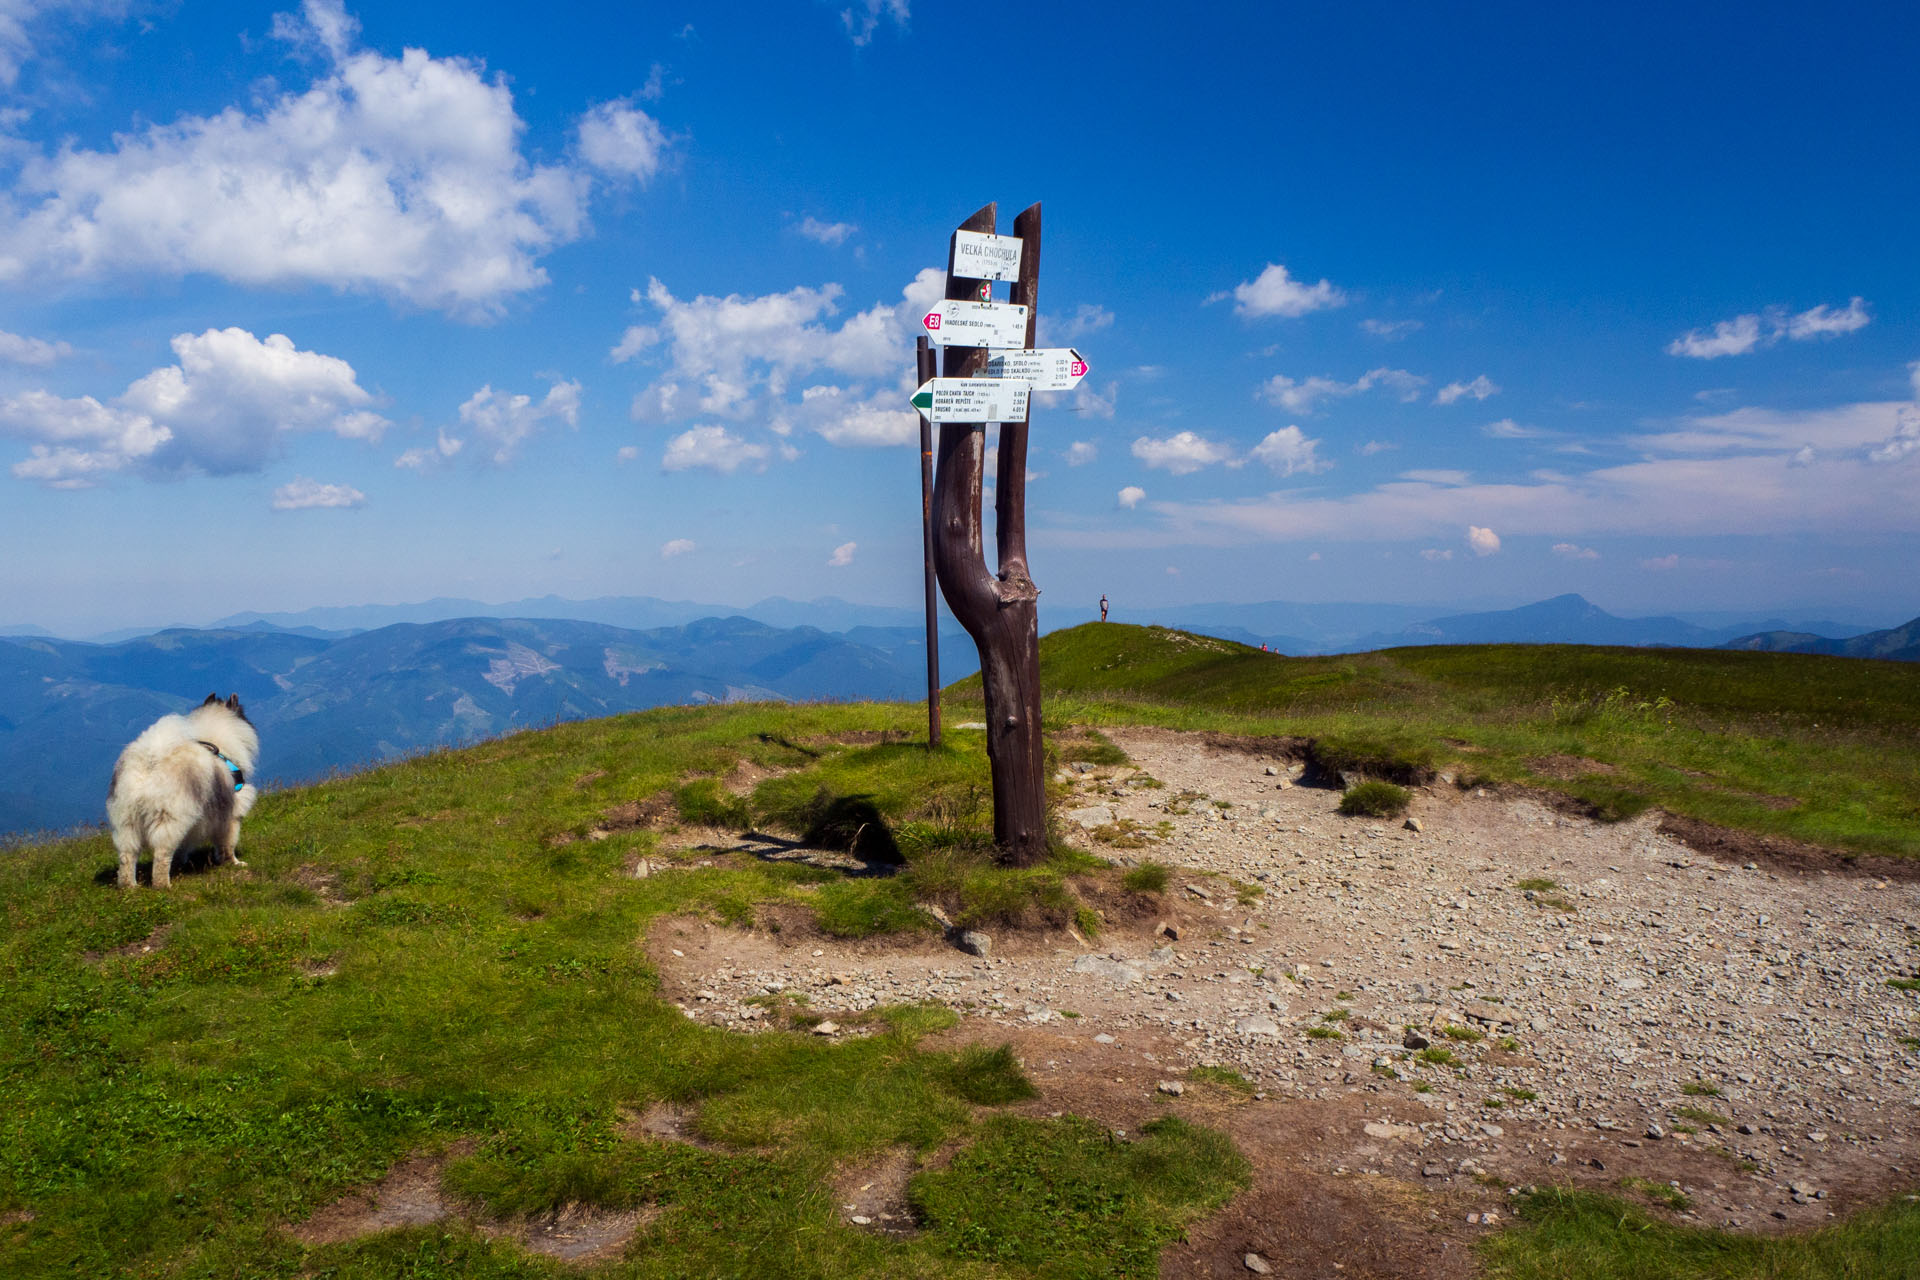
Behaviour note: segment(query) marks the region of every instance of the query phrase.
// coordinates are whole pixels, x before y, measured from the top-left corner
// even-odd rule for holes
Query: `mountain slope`
[[[1844,639],[1835,639],[1806,633],[1782,631],[1762,632],[1737,638],[1720,647],[1728,649],[1768,652],[1814,654],[1911,662],[1920,660],[1920,616],[1902,625]]]
[[[1580,595],[1570,593],[1515,609],[1440,617],[1391,633],[1375,633],[1355,642],[1355,649],[1379,649],[1412,645],[1509,643],[1644,646],[1654,645],[1704,647],[1719,643],[1727,633],[1696,627],[1671,617],[1621,618],[1597,607]]]

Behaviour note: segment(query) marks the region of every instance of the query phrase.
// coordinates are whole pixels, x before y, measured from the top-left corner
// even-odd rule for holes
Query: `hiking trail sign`
[[[1029,389],[1027,383],[986,378],[932,378],[922,384],[911,398],[911,405],[925,415],[932,424],[1025,421],[1028,415]]]
[[[1025,348],[1028,337],[1028,307],[1003,303],[949,299],[939,303],[923,317],[922,323],[934,345],[944,347]]]
[[[984,372],[986,378],[1025,382],[1036,392],[1055,392],[1073,390],[1087,373],[1090,367],[1077,350],[1070,348],[990,351]]]
[[[952,244],[952,275],[994,281],[1017,279],[1024,242],[1020,238],[985,234],[961,230],[955,232]]]

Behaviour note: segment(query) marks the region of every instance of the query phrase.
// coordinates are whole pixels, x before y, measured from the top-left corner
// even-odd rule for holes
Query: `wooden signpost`
[[[1017,216],[1011,238],[995,235],[996,205],[989,204],[960,225],[951,241],[946,298],[922,320],[932,342],[944,351],[943,377],[932,377],[930,359],[921,359],[916,407],[924,400],[923,421],[939,425],[938,462],[931,501],[932,560],[944,599],[978,647],[984,688],[987,743],[993,791],[995,841],[1001,860],[1016,866],[1034,865],[1048,854],[1037,634],[1037,596],[1027,563],[1024,501],[1030,386],[1077,382],[1087,369],[1078,352],[1034,351],[1042,209],[1037,203]],[[986,567],[981,509],[986,425],[1000,421],[995,518],[998,573]],[[1012,280],[1008,303],[990,301],[994,279]],[[978,388],[953,385],[969,378],[982,381]]]

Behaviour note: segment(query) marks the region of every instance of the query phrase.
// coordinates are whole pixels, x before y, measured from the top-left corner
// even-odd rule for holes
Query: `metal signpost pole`
[[[936,580],[932,523],[932,498],[933,476],[931,422],[926,413],[919,414],[927,657],[929,750],[936,749],[941,745],[941,725]],[[917,382],[924,383],[936,375],[936,357],[926,337],[922,335],[916,342]]]

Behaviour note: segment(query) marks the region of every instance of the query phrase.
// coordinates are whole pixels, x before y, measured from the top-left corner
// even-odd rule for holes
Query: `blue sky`
[[[913,605],[920,571],[910,345],[953,225],[982,203],[1045,203],[1041,339],[1080,348],[1092,376],[1035,408],[1028,503],[1042,607],[1270,599],[1504,605],[1574,590],[1615,611],[1844,610],[1892,623],[1920,611],[1920,164],[1920,117],[1910,93],[1920,28],[1913,6],[1629,5],[1574,13],[1514,5],[1025,6],[907,0],[746,5],[274,7],[111,0],[0,0],[0,620],[78,632],[328,604],[632,593],[740,604],[771,594]]]

